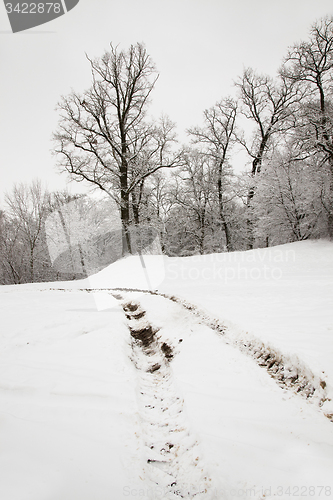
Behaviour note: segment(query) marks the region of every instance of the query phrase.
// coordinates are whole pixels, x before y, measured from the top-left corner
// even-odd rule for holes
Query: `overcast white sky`
[[[153,94],[152,114],[157,117],[163,112],[177,123],[181,135],[189,126],[201,124],[202,112],[223,97],[234,94],[233,82],[247,65],[261,72],[274,75],[289,45],[308,38],[309,27],[317,18],[333,14],[332,0],[80,0],[79,4],[67,14],[49,23],[25,32],[12,34],[4,5],[0,4],[0,54],[1,60],[0,97],[0,166],[1,170],[0,207],[5,191],[10,191],[15,182],[29,182],[38,177],[51,190],[65,188],[67,176],[56,172],[56,160],[51,154],[51,136],[57,125],[58,118],[55,106],[61,95],[69,93],[72,88],[80,92],[90,86],[90,71],[85,52],[91,57],[102,55],[111,41],[125,49],[132,43],[143,42],[161,74]],[[70,190],[76,191],[75,184]]]

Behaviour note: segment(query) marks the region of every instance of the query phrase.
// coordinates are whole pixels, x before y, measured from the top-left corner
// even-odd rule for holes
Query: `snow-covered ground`
[[[333,498],[333,423],[325,415],[332,414],[333,362],[333,243],[315,240],[253,251],[184,258],[144,256],[145,270],[138,256],[122,259],[89,279],[75,282],[0,287],[1,334],[0,341],[0,498],[6,500],[96,500],[186,498],[200,499]],[[275,350],[301,370],[307,370],[322,384],[326,401],[308,400],[277,384],[257,362],[237,347],[239,341],[258,341]],[[90,293],[86,289],[117,288],[156,289],[163,294],[180,298],[179,304],[162,296],[128,291]],[[207,318],[225,325],[227,332],[223,336],[210,327]],[[149,343],[136,339],[136,331],[152,332]],[[182,300],[199,307],[195,314],[181,305]]]

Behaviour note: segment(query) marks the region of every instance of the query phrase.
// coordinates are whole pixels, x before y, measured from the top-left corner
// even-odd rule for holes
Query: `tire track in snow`
[[[173,348],[163,341],[158,329],[154,329],[150,324],[143,309],[138,300],[126,300],[122,295],[112,294],[116,299],[120,300],[127,319],[131,336],[132,360],[137,370],[138,376],[138,404],[145,446],[143,451],[145,466],[145,473],[165,499],[183,498],[212,500],[216,498],[211,481],[205,469],[205,465],[202,459],[198,442],[189,427],[184,409],[184,402],[177,392],[170,363],[174,355]]]
[[[296,356],[290,356],[283,353],[276,348],[269,345],[257,338],[243,335],[234,331],[232,326],[228,326],[220,320],[211,316],[197,306],[192,304],[186,300],[176,296],[165,294],[156,290],[150,290],[123,288],[102,289],[79,289],[82,291],[94,292],[99,291],[109,292],[116,291],[141,293],[159,296],[172,301],[182,306],[197,318],[199,322],[207,326],[224,337],[226,342],[232,344],[244,353],[254,359],[259,366],[267,370],[267,372],[281,388],[292,392],[317,405],[326,417],[333,423],[333,414],[331,409],[327,411],[325,408],[326,401],[330,409],[332,406],[332,401],[333,387],[327,387],[326,381],[313,373],[311,369]],[[52,289],[59,290],[68,291],[68,289]]]
[[[301,396],[308,401],[316,404],[326,417],[333,423],[333,413],[325,411],[324,404],[327,402],[331,403],[332,388],[328,391],[327,383],[317,375],[314,374],[311,369],[296,356],[289,356],[284,354],[277,349],[252,336],[247,335],[242,338],[241,334],[232,332],[232,327],[229,327],[218,319],[212,317],[208,314],[189,302],[174,295],[168,295],[157,291],[120,289],[127,292],[137,292],[160,296],[179,304],[195,316],[201,323],[210,328],[225,338],[226,342],[236,347],[242,352],[250,356],[260,367],[264,368],[280,387]]]
[[[232,332],[232,327],[227,326],[219,320],[210,316],[195,306],[180,298],[173,296],[162,295],[167,298],[181,305],[192,313],[204,324],[219,334],[224,336],[226,341],[237,348],[245,354],[253,358],[260,367],[264,368],[281,388],[291,391],[316,404],[317,404],[321,410],[326,401],[331,401],[328,395],[327,385],[325,381],[313,373],[311,369],[296,356],[287,356],[277,349],[252,336],[247,335],[242,338],[242,334]],[[333,414],[323,411],[324,415],[333,423]]]

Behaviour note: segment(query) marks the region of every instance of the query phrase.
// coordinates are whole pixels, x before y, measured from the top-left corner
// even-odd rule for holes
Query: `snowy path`
[[[241,352],[250,356],[257,362],[258,366],[265,368],[270,376],[275,380],[280,387],[291,391],[303,397],[320,408],[328,419],[333,423],[333,417],[331,399],[333,395],[333,388],[327,385],[326,381],[313,373],[309,367],[297,357],[287,355],[275,348],[254,337],[239,331],[233,331],[235,326],[224,323],[201,310],[196,306],[174,295],[170,296],[156,291],[136,290],[132,291],[139,294],[158,296],[181,305],[184,309],[191,312],[195,319],[219,334],[224,336],[227,344],[231,344],[238,348]],[[126,292],[131,292],[128,288]]]
[[[258,437],[258,425],[271,427],[269,420],[273,417],[277,433],[281,432],[276,415],[285,419],[289,434],[296,434],[301,424],[300,420],[317,414],[318,423],[321,419],[318,405],[310,405],[298,397],[288,395],[289,390],[300,393],[309,400],[316,394],[315,403],[320,402],[324,392],[324,387],[313,388],[314,379],[309,371],[304,370],[296,376],[301,367],[291,365],[291,360],[281,357],[275,359],[276,370],[269,375],[280,375],[277,379],[281,386],[277,386],[262,367],[271,370],[274,353],[269,354],[264,345],[257,344],[253,343],[247,354],[251,353],[252,359],[244,358],[244,344],[237,339],[233,341],[221,324],[210,323],[211,318],[204,318],[198,310],[187,303],[181,303],[174,297],[170,300],[160,295],[126,291],[122,293],[123,307],[127,317],[132,338],[132,359],[138,371],[138,402],[144,446],[143,455],[144,477],[163,493],[163,498],[203,498],[208,499],[251,498],[260,499],[277,497],[288,499],[291,491],[302,494],[302,498],[313,498],[314,472],[305,478],[294,463],[287,483],[285,477],[276,482],[276,469],[279,454],[287,444],[286,436],[280,443],[274,437],[273,444],[277,451],[276,464],[270,456],[271,479],[267,471],[267,483],[259,485],[255,480],[255,469],[250,468],[253,480],[234,484],[227,473],[221,476],[220,466],[214,471],[214,444],[207,435],[206,420],[199,420],[203,405],[217,389],[213,385],[228,391],[228,397],[222,394],[220,403],[230,406],[230,378],[233,382],[234,398],[249,402],[248,408],[251,431],[254,447],[262,447],[262,453],[267,452],[272,443],[260,442],[263,436]],[[202,392],[194,391],[193,368],[188,365],[188,356],[192,356],[192,363],[199,362],[197,388],[203,383]],[[222,411],[210,401],[204,413],[209,420],[215,419]],[[330,461],[322,463],[319,484],[329,477]],[[224,421],[214,421],[214,435],[218,435],[230,417],[227,410]],[[303,466],[309,460],[309,469],[312,458],[305,453]],[[317,490],[318,496],[321,491],[331,492],[330,484],[325,490]],[[297,457],[299,445],[296,438],[295,448]],[[218,375],[223,364],[224,377]],[[280,484],[292,484],[294,490]],[[193,337],[197,337],[195,343],[196,351],[193,347]],[[251,442],[251,438],[243,436],[243,440]],[[188,381],[188,373],[192,373],[192,380]],[[183,398],[184,392],[188,393],[184,403]],[[216,330],[224,335],[216,336]],[[289,475],[285,469],[283,476]],[[184,307],[188,311],[184,316]]]
[[[98,293],[109,306],[98,313],[92,290],[73,289],[70,283],[62,291],[34,286],[2,289],[1,301],[3,330],[0,353],[0,444],[1,486],[5,500],[96,500],[138,498],[159,500],[182,498],[228,500],[235,499],[302,498],[319,500],[333,497],[332,467],[333,427],[318,403],[321,397],[301,397],[285,386],[280,387],[254,357],[241,351],[240,336],[190,304],[147,293],[105,290]]]
[[[138,404],[144,442],[144,453],[145,472],[152,483],[163,492],[163,498],[167,499],[182,498],[213,499],[212,483],[204,471],[205,467],[200,458],[200,451],[197,440],[189,428],[183,405],[183,401],[177,392],[170,363],[173,356],[173,348],[163,340],[163,336],[149,324],[145,313],[137,300],[123,302],[123,308],[128,319],[132,340],[132,360],[138,371]]]

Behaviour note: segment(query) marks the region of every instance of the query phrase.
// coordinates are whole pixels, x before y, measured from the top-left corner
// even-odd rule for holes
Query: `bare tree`
[[[186,163],[174,176],[174,181],[172,189],[173,203],[170,220],[173,220],[173,211],[176,215],[177,223],[173,223],[177,228],[180,242],[181,250],[189,253],[199,251],[200,254],[204,254],[206,249],[206,241],[208,233],[212,228],[210,217],[216,196],[216,191],[214,191],[215,179],[215,173],[211,163],[206,155],[194,150],[188,152],[186,156]]]
[[[60,101],[59,108],[61,115],[58,130],[55,135],[56,152],[60,154],[62,168],[78,181],[85,181],[102,190],[119,203],[124,234],[124,247],[131,251],[131,245],[128,230],[131,218],[131,195],[134,211],[137,207],[140,191],[146,178],[161,168],[177,166],[180,158],[179,154],[171,152],[169,146],[174,140],[173,127],[161,126],[145,121],[149,98],[157,79],[155,67],[144,46],[138,43],[131,46],[127,52],[110,45],[110,51],[105,53],[101,58],[89,59],[92,73],[92,87],[81,95],[74,92]]]
[[[0,263],[1,267],[0,272],[0,276],[1,284],[18,284],[24,282],[25,273],[24,258],[23,246],[19,241],[18,235],[19,231],[17,225],[10,221],[4,211],[0,211]]]
[[[43,191],[42,187],[39,181],[34,181],[29,187],[23,184],[15,185],[11,194],[5,195],[5,201],[8,207],[8,214],[7,229],[10,230],[10,236],[6,243],[7,257],[7,262],[11,269],[14,282],[28,281],[33,282],[41,277],[40,271],[44,264],[48,267],[49,263],[47,257],[46,244],[44,236],[44,222],[49,210],[49,195],[47,191]],[[26,276],[22,276],[22,271],[18,269],[22,267],[22,259],[28,259]],[[17,264],[20,255],[21,265]],[[38,273],[35,267],[38,262]]]
[[[243,115],[255,125],[253,142],[249,145],[242,135],[238,137],[239,142],[244,146],[247,152],[252,159],[252,165],[251,174],[253,178],[260,173],[264,157],[268,151],[273,139],[277,134],[286,133],[292,126],[294,119],[294,106],[301,98],[301,91],[299,86],[282,75],[275,81],[267,75],[258,75],[251,69],[246,69],[242,77],[236,84],[239,89],[241,98],[243,105],[241,111]],[[251,202],[255,194],[254,183],[249,188],[247,200],[249,210],[251,210]],[[253,248],[253,239],[251,217],[249,213],[248,223],[249,237],[249,247]]]
[[[322,154],[329,167],[331,173],[329,182],[331,195],[330,207],[328,207],[328,227],[330,236],[333,237],[333,107],[332,103],[333,97],[332,87],[333,69],[333,16],[321,19],[312,26],[309,41],[296,44],[290,49],[284,62],[281,73],[287,80],[293,83],[300,83],[303,87],[307,98],[299,111],[300,116],[298,134],[303,143],[303,147],[309,155],[316,151]]]
[[[204,128],[195,127],[189,130],[195,144],[203,146],[205,152],[213,162],[215,166],[219,209],[219,214],[220,222],[223,228],[226,240],[226,246],[228,251],[233,250],[230,231],[230,226],[226,216],[226,205],[234,198],[229,193],[232,174],[229,160],[230,150],[235,142],[235,129],[238,106],[236,101],[231,98],[227,98],[217,103],[211,108],[204,111]]]
[[[164,175],[159,171],[148,178],[142,191],[140,210],[140,220],[143,219],[143,221],[155,228],[159,236],[162,253],[167,252],[168,246],[166,227],[167,222],[169,219],[172,208],[174,204],[174,200],[171,192],[172,188],[170,184],[170,176]]]
[[[258,236],[262,236],[271,243],[276,244],[292,241],[300,241],[318,235],[318,231],[325,215],[320,203],[320,196],[322,187],[316,171],[317,167],[315,158],[305,159],[287,143],[284,149],[276,150],[269,161],[265,164],[256,187],[257,191],[254,201],[254,208],[256,213],[257,221],[255,232]]]
[[[269,147],[272,137],[279,133],[287,132],[292,126],[294,119],[294,106],[301,98],[301,91],[298,85],[291,83],[283,75],[276,81],[266,75],[258,75],[250,68],[244,71],[242,79],[235,84],[239,88],[241,98],[243,105],[241,111],[244,116],[255,124],[254,138],[252,144],[248,145],[246,141],[242,136],[238,138],[252,159],[252,175],[254,176],[260,172],[261,167],[264,156]]]
[[[147,182],[161,173],[160,169],[164,166],[174,167],[182,165],[184,162],[182,151],[174,155],[172,152],[172,146],[177,143],[175,128],[175,124],[167,117],[163,116],[158,122],[153,131],[153,136],[150,144],[145,149],[140,156],[130,173],[130,180],[129,189],[131,196],[131,205],[134,222],[137,226],[141,221],[141,206],[143,202],[147,203],[147,196],[145,196],[145,186]]]

